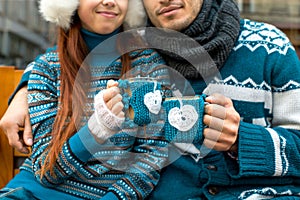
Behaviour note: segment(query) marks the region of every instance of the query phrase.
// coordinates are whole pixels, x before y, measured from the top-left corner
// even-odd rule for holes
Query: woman
[[[124,106],[117,82],[108,80],[117,80],[130,69],[138,65],[156,66],[163,63],[162,59],[153,50],[147,50],[124,54],[107,66],[108,60],[119,55],[117,37],[112,37],[123,31],[122,25],[124,21],[128,5],[128,0],[70,0],[64,0],[64,6],[59,0],[53,1],[41,0],[40,9],[45,19],[57,23],[59,29],[57,49],[40,56],[31,64],[32,68],[28,84],[28,96],[29,110],[34,138],[31,157],[22,165],[20,173],[0,191],[0,199],[102,199],[144,199],[158,182],[160,170],[166,159],[166,143],[162,138],[159,123],[153,126],[149,125],[149,131],[145,128],[127,128],[121,127],[125,119]],[[92,54],[91,50],[108,38],[113,38],[110,47]],[[152,133],[142,138],[137,137],[148,132]],[[132,18],[128,17],[126,22],[132,22]],[[85,60],[90,51],[89,60]]]

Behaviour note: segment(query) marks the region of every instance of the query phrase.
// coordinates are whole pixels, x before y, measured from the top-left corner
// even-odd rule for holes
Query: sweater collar
[[[86,43],[87,47],[88,47],[89,51],[91,51],[98,45],[107,39],[108,39],[117,34],[120,33],[121,29],[121,28],[116,29],[115,31],[109,34],[99,34],[91,32],[83,28],[81,28],[81,33],[83,38]],[[116,39],[113,39],[111,45],[112,45],[111,48],[105,48],[107,53],[107,49],[109,49],[115,51],[116,49]],[[117,37],[112,37],[115,38]]]

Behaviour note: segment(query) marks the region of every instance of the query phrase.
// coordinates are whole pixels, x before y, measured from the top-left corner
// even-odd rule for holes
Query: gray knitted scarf
[[[168,46],[169,51],[159,50],[159,51],[165,59],[169,66],[181,73],[185,78],[192,79],[205,78],[212,75],[223,66],[231,51],[238,36],[240,27],[240,17],[238,8],[234,0],[204,0],[201,11],[192,24],[186,29],[180,32],[189,37],[186,38],[178,38],[178,34],[171,33],[159,30],[156,32],[164,32],[162,33],[147,35],[147,41],[150,45],[155,47],[160,46]],[[214,66],[213,68],[209,67],[205,64],[201,64],[201,62],[205,63],[209,62],[207,58],[208,54],[211,56],[209,60],[213,60]],[[200,68],[196,67],[187,60],[197,60],[201,66]],[[198,42],[199,46],[190,45],[190,40],[191,38]],[[180,56],[177,54],[172,52],[180,52]],[[175,41],[180,42],[176,44],[173,42]],[[183,46],[177,44],[185,44]]]

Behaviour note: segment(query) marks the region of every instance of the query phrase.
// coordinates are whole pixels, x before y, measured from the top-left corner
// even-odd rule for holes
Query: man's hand
[[[233,105],[232,100],[220,94],[213,94],[204,100],[210,104],[205,106],[205,113],[203,121],[207,128],[205,128],[203,133],[204,137],[204,145],[209,148],[219,151],[237,151],[237,145],[238,133],[240,121],[240,117],[236,110],[234,109]]]
[[[31,146],[33,143],[33,139],[31,127],[28,110],[27,93],[27,87],[22,87],[24,88],[20,89],[14,97],[4,115],[0,121],[0,128],[3,130],[7,137],[10,145],[22,153],[29,153],[27,146]],[[19,135],[20,129],[23,129],[23,135]]]

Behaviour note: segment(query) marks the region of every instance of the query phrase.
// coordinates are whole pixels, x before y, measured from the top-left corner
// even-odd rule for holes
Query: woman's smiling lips
[[[97,13],[105,17],[110,18],[115,18],[118,14],[114,12],[110,11],[97,11]]]

